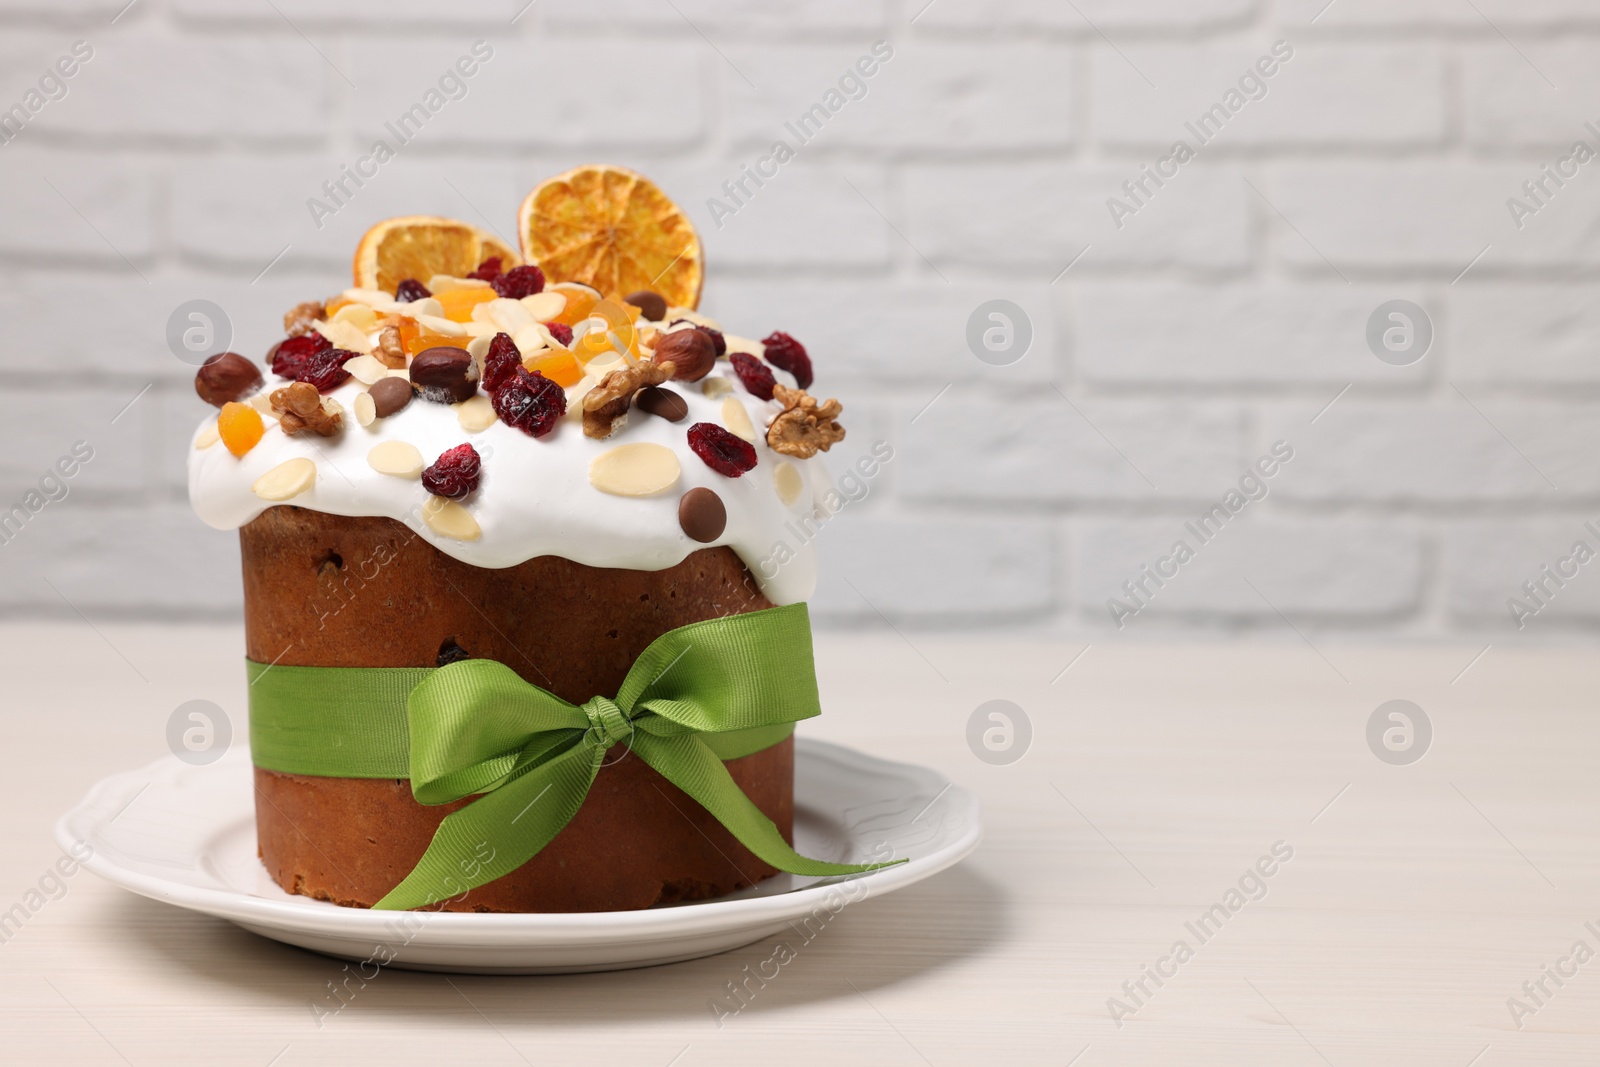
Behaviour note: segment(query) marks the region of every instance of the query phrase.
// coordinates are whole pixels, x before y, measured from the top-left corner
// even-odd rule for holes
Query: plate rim
[[[802,757],[877,775],[899,774],[919,781],[967,813],[967,825],[951,840],[926,855],[866,874],[826,880],[783,893],[695,902],[671,907],[604,912],[536,912],[502,913],[378,911],[336,906],[308,908],[306,900],[278,901],[233,889],[179,884],[126,866],[97,851],[80,865],[114,885],[145,897],[233,922],[308,935],[363,939],[369,935],[392,935],[401,916],[416,915],[424,922],[411,930],[410,944],[437,944],[460,948],[507,947],[508,936],[524,946],[606,945],[626,937],[687,938],[727,929],[789,919],[818,905],[833,888],[848,881],[865,881],[870,887],[865,899],[914,884],[955,865],[977,848],[983,838],[982,807],[976,795],[928,767],[874,756],[830,740],[796,737],[797,770]],[[85,837],[73,829],[117,782],[154,782],[195,768],[166,755],[135,769],[112,773],[96,781],[78,802],[56,819],[53,835],[56,846],[71,856],[71,845]],[[493,940],[473,945],[474,933]],[[247,758],[247,754],[226,759],[231,765]]]

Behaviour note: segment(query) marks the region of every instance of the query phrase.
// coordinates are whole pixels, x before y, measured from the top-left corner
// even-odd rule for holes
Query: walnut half
[[[843,408],[835,398],[821,403],[803,391],[778,384],[773,387],[773,398],[785,406],[767,429],[767,442],[775,452],[799,458],[809,458],[819,451],[828,451],[832,444],[844,439],[847,431],[835,420]]]
[[[324,400],[314,386],[304,382],[295,382],[286,387],[273,391],[269,398],[273,413],[279,417],[281,430],[290,435],[311,431],[321,436],[332,436],[340,431],[342,424],[342,412],[332,400]]]
[[[600,439],[610,436],[619,421],[626,416],[635,393],[643,387],[659,385],[671,379],[677,367],[670,361],[659,363],[642,361],[620,367],[608,373],[584,396],[582,420],[584,436]]]

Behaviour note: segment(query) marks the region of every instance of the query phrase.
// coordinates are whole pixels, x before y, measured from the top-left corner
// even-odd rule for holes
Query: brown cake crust
[[[772,607],[731,548],[697,550],[677,566],[658,571],[592,568],[557,557],[540,557],[499,571],[470,566],[435,549],[402,523],[379,517],[340,517],[280,504],[241,528],[247,655],[258,662],[310,666],[433,666],[450,646],[509,665],[523,678],[573,703],[616,692],[633,661],[658,635],[687,623]],[[746,850],[710,815],[630,753],[604,766],[578,815],[543,851],[517,871],[444,906],[451,911],[588,911],[629,909],[725,894],[777,873]],[[285,890],[353,906],[371,906],[398,883],[422,854],[439,821],[462,803],[430,807],[416,803],[405,780],[307,777],[256,769],[258,843],[264,864]],[[792,842],[793,744],[790,740],[726,764],[735,781]]]

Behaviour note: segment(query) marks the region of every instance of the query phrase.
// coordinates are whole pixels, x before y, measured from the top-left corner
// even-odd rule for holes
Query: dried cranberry
[[[500,297],[510,299],[518,299],[539,293],[545,288],[545,276],[538,266],[526,265],[514,268],[491,279],[491,284]]]
[[[745,353],[735,353],[730,356],[730,361],[741,382],[751,394],[763,400],[772,400],[776,381],[770,369],[759,360]]]
[[[531,373],[519,366],[515,370],[514,376],[502,382],[492,395],[492,401],[495,412],[502,421],[536,438],[544,436],[553,431],[566,411],[566,393],[560,385],[536,371]]]
[[[459,501],[479,488],[481,474],[481,459],[471,444],[462,444],[444,451],[433,464],[423,470],[421,478],[423,487],[431,494]]]
[[[502,257],[490,257],[482,262],[475,270],[467,275],[468,278],[486,281],[492,281],[502,273]]]
[[[570,347],[573,340],[573,331],[571,326],[558,322],[551,321],[543,324],[557,342],[566,347]]]
[[[494,336],[486,353],[481,381],[482,387],[492,395],[501,385],[515,377],[515,370],[522,365],[521,355],[514,341],[508,334],[501,332]]]
[[[426,298],[433,294],[420,282],[415,279],[408,278],[401,281],[396,288],[395,298],[397,302],[407,303]]]
[[[776,331],[763,340],[765,359],[773,365],[794,375],[799,389],[808,389],[814,380],[812,364],[804,346],[790,335]]]
[[[736,478],[757,465],[757,455],[753,445],[720,426],[712,423],[697,423],[688,430],[688,442],[692,450],[712,469],[730,478]]]
[[[330,348],[314,355],[303,372],[295,379],[313,385],[321,392],[325,393],[341,385],[351,377],[350,373],[344,369],[344,364],[361,354],[352,351]]]
[[[706,335],[712,340],[716,357],[720,358],[726,354],[726,343],[724,335],[721,331],[699,324],[692,324],[701,332]],[[680,318],[669,324],[669,328],[683,322],[688,322],[689,320]]]
[[[298,380],[312,356],[332,348],[332,344],[321,333],[313,332],[287,338],[276,345],[268,352],[267,361],[272,371],[280,377]]]

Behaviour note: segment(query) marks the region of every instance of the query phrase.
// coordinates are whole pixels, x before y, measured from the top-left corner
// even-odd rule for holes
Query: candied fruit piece
[[[814,380],[812,364],[804,346],[791,336],[780,331],[775,331],[763,340],[765,358],[767,362],[793,375],[799,388],[803,390],[808,389]]]
[[[238,402],[227,402],[220,411],[217,422],[219,436],[230,453],[237,457],[243,457],[260,441],[265,431],[264,423],[260,413],[251,405]]]
[[[566,394],[560,385],[539,373],[531,372],[519,367],[513,377],[503,382],[492,396],[494,410],[502,421],[536,438],[544,436],[553,431],[566,411]]]
[[[593,289],[577,283],[558,283],[551,287],[553,291],[561,292],[566,298],[566,304],[554,320],[571,327],[589,316],[596,303],[600,300],[600,295]]]
[[[770,369],[759,360],[747,354],[735,352],[729,357],[731,363],[741,382],[751,394],[763,400],[772,400],[776,381]]]
[[[491,285],[499,296],[510,299],[519,299],[542,292],[545,285],[545,276],[538,266],[531,265],[513,267],[510,271],[492,278]]]
[[[472,321],[472,310],[476,305],[495,299],[497,295],[494,289],[482,287],[469,287],[445,291],[435,296],[444,310],[444,317],[452,321],[464,323]]]
[[[461,444],[445,451],[434,463],[423,470],[421,477],[422,485],[430,494],[455,500],[461,500],[478,489],[481,477],[481,458],[471,444]]]
[[[584,375],[583,368],[571,353],[559,352],[554,354],[535,357],[525,365],[529,371],[538,372],[565,388],[569,388],[581,381]]]
[[[472,338],[468,336],[450,336],[438,334],[419,326],[409,338],[402,327],[402,343],[407,354],[414,357],[427,349],[435,347],[452,347],[466,349]]]
[[[757,455],[753,445],[719,425],[701,422],[692,426],[687,433],[689,446],[710,468],[730,478],[736,478],[757,465]]]
[[[395,295],[396,302],[407,303],[426,298],[432,295],[423,283],[415,279],[408,278],[403,280],[398,284]]]

